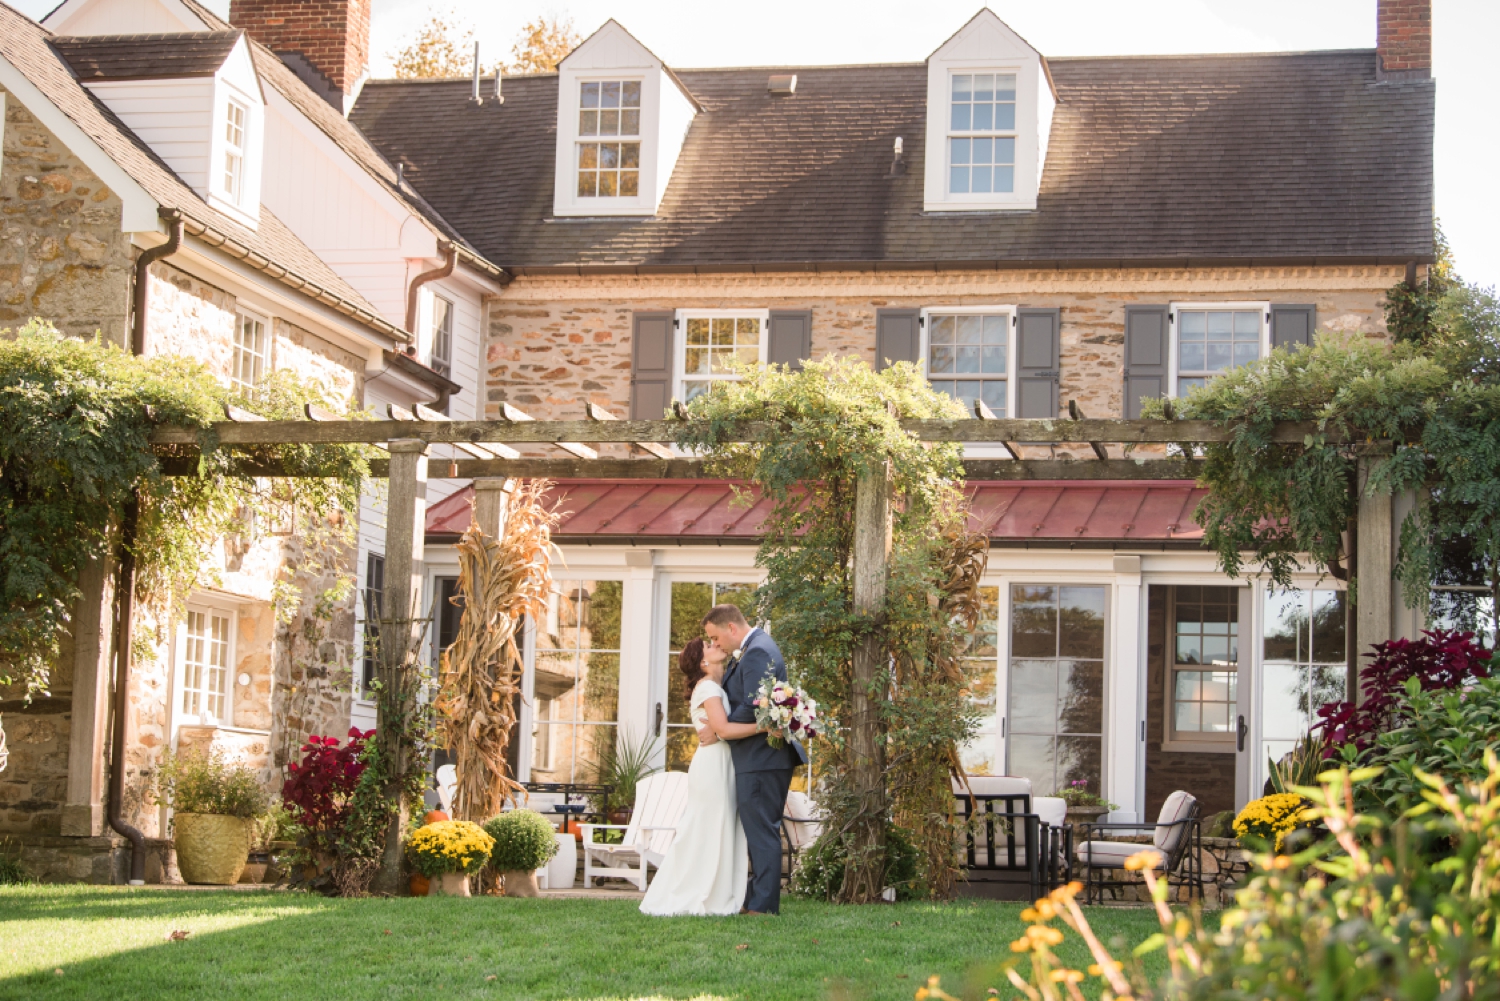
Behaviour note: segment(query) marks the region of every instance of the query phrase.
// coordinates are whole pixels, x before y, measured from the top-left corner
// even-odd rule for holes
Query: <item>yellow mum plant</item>
[[[478,825],[467,821],[440,821],[420,827],[407,842],[407,854],[414,868],[423,875],[431,878],[447,873],[477,874],[485,865],[494,846],[494,839]]]
[[[1308,805],[1303,797],[1294,793],[1276,793],[1250,802],[1234,821],[1233,828],[1237,836],[1242,839],[1249,837],[1274,846],[1275,850],[1280,851],[1285,836],[1302,824],[1306,818]]]

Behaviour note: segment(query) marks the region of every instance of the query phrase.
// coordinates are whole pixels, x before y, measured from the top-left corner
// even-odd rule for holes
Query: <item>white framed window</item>
[[[579,198],[636,198],[640,193],[642,84],[640,80],[585,80],[580,82],[578,140],[576,144],[576,190]]]
[[[1170,589],[1168,618],[1172,628],[1168,653],[1170,668],[1165,689],[1167,704],[1167,745],[1184,743],[1220,745],[1226,752],[1234,747],[1237,710],[1240,654],[1240,588],[1228,586],[1199,586],[1177,585]]]
[[[181,688],[180,709],[187,723],[217,724],[229,722],[232,709],[230,678],[234,655],[234,619],[231,610],[189,604],[185,616],[181,649]]]
[[[224,142],[224,156],[222,168],[222,193],[232,202],[239,204],[243,193],[246,156],[246,141],[249,112],[247,106],[236,99],[226,99],[223,136]]]
[[[984,197],[1014,193],[1017,145],[1017,76],[1015,72],[965,72],[951,73],[947,141],[947,192],[956,196],[975,195]]]
[[[430,367],[444,376],[451,375],[454,316],[454,303],[442,297],[433,295],[431,338]]]
[[[926,372],[932,387],[961,401],[969,413],[974,413],[974,400],[981,399],[998,418],[1009,417],[1014,411],[1011,371],[1014,367],[1015,309],[1009,306],[975,306],[971,307],[934,307],[922,311],[921,350]]]
[[[1262,618],[1262,664],[1261,671],[1262,759],[1281,760],[1318,720],[1317,712],[1322,706],[1348,698],[1346,592],[1326,589],[1278,591],[1272,586],[1265,591]]]
[[[736,381],[741,377],[731,368],[735,364],[764,364],[766,360],[766,332],[770,312],[765,310],[702,310],[698,311],[680,311],[676,314],[677,344],[676,370],[678,374],[676,397],[684,401],[690,401],[705,392],[717,381]]]
[[[1172,377],[1174,397],[1180,397],[1215,376],[1266,356],[1270,352],[1269,302],[1239,302],[1201,303],[1181,302],[1170,305]]]
[[[252,313],[242,312],[237,314],[232,362],[231,379],[237,386],[247,389],[254,389],[269,368],[269,339],[267,335],[267,323],[265,319]]]

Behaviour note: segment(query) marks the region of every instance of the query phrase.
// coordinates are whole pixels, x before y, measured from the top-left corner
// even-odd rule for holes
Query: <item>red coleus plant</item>
[[[1473,632],[1428,631],[1418,640],[1397,639],[1374,645],[1374,657],[1360,671],[1363,700],[1358,705],[1348,701],[1328,704],[1317,710],[1320,720],[1314,729],[1321,729],[1329,744],[1325,756],[1336,756],[1341,745],[1352,743],[1362,751],[1372,745],[1377,734],[1389,729],[1398,708],[1405,698],[1405,683],[1410,678],[1417,678],[1424,691],[1460,688],[1470,679],[1487,677],[1490,673],[1492,652],[1475,643]]]
[[[347,742],[341,747],[337,738],[313,736],[302,746],[302,761],[288,765],[289,775],[282,789],[283,800],[296,822],[313,834],[341,829],[347,817],[353,792],[366,765],[360,758],[366,743],[376,732],[350,728]]]

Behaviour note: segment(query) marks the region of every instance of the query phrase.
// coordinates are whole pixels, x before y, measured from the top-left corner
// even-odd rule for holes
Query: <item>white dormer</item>
[[[1035,210],[1055,99],[1044,57],[989,9],[983,9],[928,58],[927,127],[925,159],[924,210],[931,212]]]
[[[95,95],[212,207],[253,230],[259,223],[266,110],[262,90],[244,34],[207,32],[194,35],[146,36],[62,37],[54,40],[55,47],[73,67],[82,84]]]
[[[559,84],[554,211],[555,216],[650,216],[659,206],[692,119],[700,107],[667,66],[614,20],[610,20],[569,54],[558,66]]]

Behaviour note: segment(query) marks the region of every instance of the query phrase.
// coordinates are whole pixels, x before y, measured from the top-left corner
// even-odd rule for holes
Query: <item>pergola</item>
[[[679,456],[661,443],[676,441],[687,417],[652,421],[620,420],[591,404],[585,404],[586,420],[538,421],[505,404],[500,420],[454,421],[421,407],[414,414],[392,407],[390,420],[345,420],[309,407],[306,421],[268,421],[230,408],[227,420],[211,426],[221,448],[233,451],[282,444],[369,444],[385,449],[390,458],[371,460],[371,475],[388,480],[383,637],[405,636],[407,643],[384,642],[380,657],[382,676],[395,680],[419,628],[426,504],[424,484],[430,477],[475,480],[477,524],[488,534],[498,534],[502,521],[504,483],[507,478],[592,479],[712,479],[706,460]],[[964,460],[965,477],[971,481],[1063,480],[1136,481],[1196,479],[1203,463],[1192,457],[1194,444],[1230,441],[1235,431],[1209,421],[1086,419],[1070,401],[1071,419],[994,419],[981,406],[975,419],[902,420],[903,427],[920,441],[1002,445],[1012,458]],[[1390,452],[1389,442],[1358,443],[1358,512],[1351,570],[1359,575],[1358,600],[1350,604],[1350,683],[1357,693],[1356,651],[1391,638],[1392,568],[1392,500],[1389,494],[1364,492],[1371,461]],[[857,485],[852,596],[857,610],[873,610],[883,605],[891,534],[890,478],[871,473]],[[199,429],[161,426],[151,436],[153,446],[173,446],[178,455],[163,462],[167,475],[191,475],[197,463],[181,451],[199,446]],[[857,760],[874,747],[873,709],[856,693],[848,723]],[[855,692],[863,692],[879,669],[879,640],[873,634],[854,655]],[[1086,444],[1092,458],[1025,458],[1022,446]],[[1329,434],[1308,421],[1277,423],[1272,441],[1300,445],[1310,433]],[[771,425],[748,422],[727,428],[726,439],[748,443],[770,439]],[[1110,458],[1106,445],[1178,446],[1179,457],[1166,456],[1164,447],[1138,457]],[[601,458],[592,444],[632,444],[651,458]],[[247,457],[236,468],[248,476],[286,476],[282,469]],[[430,460],[430,445],[452,445],[470,458]],[[549,447],[567,454],[565,458],[524,456],[515,446]],[[391,615],[392,609],[411,609],[408,616]]]

